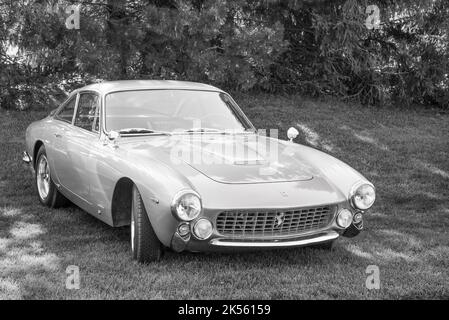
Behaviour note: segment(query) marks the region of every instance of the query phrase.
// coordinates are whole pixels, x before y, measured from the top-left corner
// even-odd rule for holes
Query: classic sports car
[[[363,214],[373,205],[375,198],[375,187],[360,174],[344,163],[320,151],[292,142],[299,132],[291,127],[287,134],[290,141],[277,139],[257,131],[231,97],[220,89],[204,84],[174,81],[141,81],[136,80],[98,83],[86,86],[71,93],[65,102],[44,119],[33,123],[26,129],[26,150],[22,157],[34,170],[38,197],[41,203],[50,207],[62,206],[68,200],[113,227],[130,225],[132,257],[141,262],[158,260],[166,247],[178,252],[185,250],[196,251],[240,250],[305,246],[329,248],[340,235],[350,237],[357,235],[363,227]]]

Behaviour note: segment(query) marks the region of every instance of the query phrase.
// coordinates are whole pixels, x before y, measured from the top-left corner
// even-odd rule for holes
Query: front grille
[[[275,210],[239,211],[227,211],[219,213],[216,220],[216,226],[217,230],[221,235],[233,237],[245,237],[252,238],[299,234],[324,228],[331,222],[334,212],[334,207],[328,206],[320,206],[322,207],[302,208],[287,210]]]

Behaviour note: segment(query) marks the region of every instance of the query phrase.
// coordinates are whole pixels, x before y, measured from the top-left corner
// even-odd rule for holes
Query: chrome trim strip
[[[215,246],[236,247],[251,247],[255,248],[260,247],[283,247],[302,246],[309,245],[332,240],[337,239],[339,236],[338,232],[332,231],[327,232],[327,233],[317,237],[302,239],[300,238],[296,240],[286,241],[277,240],[267,241],[242,241],[216,238],[211,240],[210,244]]]

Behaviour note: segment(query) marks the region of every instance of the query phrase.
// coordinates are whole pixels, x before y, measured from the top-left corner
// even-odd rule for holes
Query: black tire
[[[132,196],[131,225],[131,244],[133,259],[134,259],[141,263],[145,263],[159,261],[163,252],[163,247],[156,235],[150,222],[140,194],[136,186],[133,186]]]
[[[330,240],[332,241],[329,241],[321,243],[311,246],[311,248],[318,250],[324,250],[331,251],[334,247],[335,240]]]
[[[45,148],[42,144],[39,150],[36,157],[35,168],[35,181],[38,197],[42,204],[51,208],[57,208],[66,205],[68,201],[57,189],[56,185],[53,182],[51,178],[49,166]],[[40,161],[44,158],[48,167],[48,191],[45,196],[41,194],[38,179]]]

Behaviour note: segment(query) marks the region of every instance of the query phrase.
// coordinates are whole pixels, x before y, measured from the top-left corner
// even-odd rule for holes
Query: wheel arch
[[[33,168],[37,167],[36,166],[37,156],[37,154],[39,150],[44,144],[41,140],[37,140],[34,145],[33,152]]]
[[[143,185],[139,184],[136,180],[129,178],[129,176],[122,176],[117,182],[114,188],[110,209],[112,226],[117,227],[125,226],[129,225],[131,221],[132,205],[132,198],[133,186],[135,186],[141,195],[143,204],[148,215],[149,220],[159,240],[166,246],[170,245],[171,238],[176,228],[178,222],[167,208],[171,205],[167,201],[166,197],[161,196],[156,199],[154,194]]]
[[[131,215],[132,199],[132,191],[135,184],[130,178],[126,177],[121,177],[117,182],[114,188],[111,204],[111,209],[112,223],[114,227],[124,226],[130,224]]]

